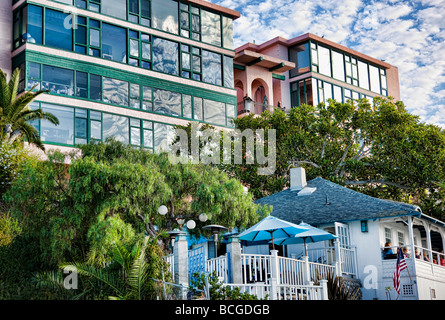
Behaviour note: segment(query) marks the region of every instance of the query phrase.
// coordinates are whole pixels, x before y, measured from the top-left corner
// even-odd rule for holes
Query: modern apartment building
[[[70,149],[76,145],[96,140],[101,142],[111,135],[121,142],[157,151],[166,147],[174,125],[184,125],[191,121],[206,123],[223,128],[232,126],[231,119],[236,117],[236,91],[234,87],[233,64],[234,51],[232,21],[240,16],[238,12],[201,0],[13,0],[0,0],[0,67],[9,74],[17,67],[21,70],[20,90],[28,90],[32,88],[50,90],[48,94],[41,95],[32,106],[55,114],[61,123],[56,127],[47,121],[34,122],[47,148]]]
[[[279,106],[286,109],[305,103],[315,105],[330,98],[345,103],[348,99],[371,98],[377,96],[390,96],[400,101],[398,69],[394,66],[315,35],[308,33],[289,40],[277,37],[259,45],[250,43],[245,44],[237,48],[234,60],[235,76],[235,86],[238,92],[238,109],[239,117],[250,112],[259,114],[265,109]]]

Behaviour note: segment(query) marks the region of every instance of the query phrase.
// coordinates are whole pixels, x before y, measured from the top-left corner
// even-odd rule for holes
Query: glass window
[[[101,13],[117,18],[126,20],[127,18],[127,5],[126,0],[104,0],[106,1],[102,1],[102,8]]]
[[[151,130],[145,130],[144,128],[143,133],[143,143],[144,147],[151,148],[153,148],[153,131]]]
[[[103,77],[103,101],[109,103],[119,105],[128,106],[128,101],[129,93],[128,82],[110,78]]]
[[[115,61],[126,63],[127,49],[126,42],[127,44],[127,34],[126,29],[104,23],[102,25],[102,58],[109,59]]]
[[[70,145],[74,145],[74,109],[67,107],[53,105],[42,103],[41,106],[43,112],[48,112],[52,114],[57,117],[59,121],[59,125],[54,125],[47,120],[41,120],[41,138],[42,142],[50,142]]]
[[[154,123],[154,144],[155,150],[156,152],[167,151],[169,150],[171,145],[174,140],[175,134],[173,127],[169,125],[160,123]]]
[[[226,104],[227,112],[226,110],[227,118],[227,126],[232,127],[234,127],[234,122],[233,124],[232,119],[236,119],[236,115],[235,106],[236,105]]]
[[[143,86],[143,94],[142,109],[145,110],[151,111],[153,110],[152,99],[152,89],[149,87]]]
[[[126,117],[107,113],[103,113],[103,138],[104,140],[109,137],[114,137],[118,141],[127,144],[129,143],[129,119]]]
[[[338,102],[342,102],[343,99],[342,94],[342,88],[338,86],[334,85],[333,87],[334,95],[334,100],[336,100]]]
[[[78,139],[76,138],[86,139],[87,137],[87,119],[81,118],[77,118],[77,116],[75,120],[76,140]]]
[[[28,77],[33,79],[40,80],[41,78],[41,65],[37,63],[29,62],[28,69]]]
[[[74,95],[74,71],[72,70],[50,66],[44,65],[42,67],[42,90],[49,90],[53,93],[64,95]]]
[[[91,46],[100,47],[100,31],[96,29],[90,29],[90,40],[89,38],[90,44]]]
[[[171,0],[152,0],[152,26],[153,28],[165,31],[176,34],[178,34],[178,2]]]
[[[65,28],[64,25],[65,20],[70,15],[65,13],[49,9],[45,9],[45,45],[57,48],[71,51],[73,49],[72,47],[73,37],[72,32],[72,28]]]
[[[183,102],[182,100],[183,106],[183,117],[191,119],[192,117],[192,97],[189,95],[183,95]]]
[[[205,10],[201,10],[202,36],[202,41],[217,46],[221,46],[221,16],[210,12]]]
[[[233,36],[233,23],[232,19],[224,16],[222,17],[223,27],[223,44],[224,48],[230,49],[234,49]]]
[[[313,105],[316,106],[319,104],[318,94],[317,85],[317,79],[313,79],[312,82],[313,101]]]
[[[90,138],[96,140],[102,140],[102,122],[99,120],[90,120]],[[91,118],[91,114],[90,112],[90,116]],[[100,118],[98,119],[101,119],[101,115]]]
[[[153,37],[153,70],[173,75],[179,75],[179,47],[178,43],[171,41],[159,38]]]
[[[204,100],[204,116],[205,116],[204,120],[207,122],[219,125],[225,125],[226,123],[225,107],[225,103],[213,101],[211,100]]]
[[[374,92],[380,93],[380,77],[379,70],[377,67],[370,65],[369,66],[370,85],[370,90]]]
[[[89,83],[90,91],[90,99],[97,100],[102,100],[102,77],[100,76],[91,74],[90,77],[90,85]]]
[[[197,120],[203,120],[203,99],[196,97],[193,98],[194,102],[194,119]]]
[[[359,86],[364,89],[369,90],[368,70],[368,64],[361,61],[358,61],[358,70],[359,82]]]
[[[153,107],[155,112],[176,116],[181,116],[182,112],[181,111],[181,94],[165,90],[157,89],[153,89]]]
[[[228,56],[223,56],[223,60],[224,64],[223,63],[224,69],[224,86],[230,88],[234,88],[234,83],[233,64],[233,58]]]
[[[88,74],[83,72],[76,71],[76,95],[77,97],[88,98]]]
[[[333,78],[343,81],[345,81],[344,62],[344,58],[343,54],[335,51],[332,51],[332,68]]]
[[[319,73],[330,77],[331,75],[331,66],[330,55],[330,51],[329,49],[322,46],[318,46],[319,69]]]
[[[43,29],[42,25],[43,17],[43,11],[42,7],[32,5],[28,5],[28,19],[27,32],[29,35],[27,42],[35,43],[38,44],[42,44],[43,40]]]
[[[328,99],[332,99],[333,98],[332,91],[332,84],[324,82],[324,94],[325,102],[328,103]]]
[[[211,52],[206,50],[202,50],[202,76],[203,76],[202,80],[205,82],[216,85],[222,85],[221,63],[221,54]]]
[[[290,61],[295,63],[296,65],[295,69],[290,70],[290,77],[294,77],[300,74],[302,74],[310,71],[310,64],[309,47],[309,43],[303,43],[305,44],[294,46],[289,48],[289,57]]]

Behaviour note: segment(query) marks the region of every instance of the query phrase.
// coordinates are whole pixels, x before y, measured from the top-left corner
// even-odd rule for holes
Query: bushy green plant
[[[207,275],[203,273],[194,273],[192,276],[191,286],[189,290],[197,294],[197,289],[200,291],[204,291],[208,288],[209,299],[212,300],[259,300],[257,296],[250,294],[246,292],[242,293],[239,287],[231,288],[227,286],[224,286],[223,282],[220,281],[217,275],[216,270],[212,273]]]

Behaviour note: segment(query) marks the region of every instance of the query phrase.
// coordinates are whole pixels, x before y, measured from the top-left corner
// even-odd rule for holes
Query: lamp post
[[[207,225],[202,228],[208,230],[209,230],[213,233],[215,249],[215,259],[217,256],[217,247],[218,235],[221,231],[226,230],[228,230],[229,229],[220,225]]]

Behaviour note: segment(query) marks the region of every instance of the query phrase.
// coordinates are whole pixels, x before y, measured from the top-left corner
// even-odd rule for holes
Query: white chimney
[[[293,190],[298,190],[302,189],[307,186],[306,178],[305,169],[301,167],[296,167],[298,168],[291,168],[290,171],[290,189]]]

